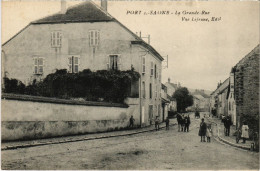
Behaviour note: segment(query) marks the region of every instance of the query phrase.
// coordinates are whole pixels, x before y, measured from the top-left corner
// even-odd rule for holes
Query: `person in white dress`
[[[248,133],[249,129],[249,128],[246,122],[244,122],[241,128],[242,132],[241,138],[243,138],[243,143],[244,143],[247,141],[245,140],[249,138],[249,131]]]

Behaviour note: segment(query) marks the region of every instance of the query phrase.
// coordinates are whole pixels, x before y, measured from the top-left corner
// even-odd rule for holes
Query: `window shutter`
[[[69,71],[70,74],[72,71],[72,57],[68,57],[68,61]]]
[[[60,33],[60,46],[62,46],[62,37],[63,37],[62,33]]]
[[[151,63],[151,76],[153,76],[154,72],[154,67],[153,69],[154,66],[152,61]]]
[[[33,57],[33,74],[37,74],[38,67],[37,66],[38,64],[37,57]]]
[[[143,68],[142,69],[142,73],[145,74],[146,67],[145,63],[146,65],[146,60],[144,56],[142,59],[142,64]]]
[[[118,56],[118,61],[117,66],[118,64],[118,70],[121,70],[121,55]]]
[[[100,43],[100,32],[99,31],[97,32],[98,36],[97,41],[98,39],[97,45],[101,44]]]
[[[107,59],[107,68],[109,71],[110,67],[110,56],[108,54]]]
[[[53,47],[54,46],[53,41],[53,36],[54,32],[51,32],[51,47]]]

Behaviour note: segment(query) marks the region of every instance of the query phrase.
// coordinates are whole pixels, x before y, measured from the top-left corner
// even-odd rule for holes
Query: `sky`
[[[213,2],[184,1],[108,1],[108,13],[110,14],[135,33],[141,31],[143,36],[151,35],[150,43],[165,59],[168,54],[168,68],[166,68],[167,60],[164,60],[163,64],[164,68],[162,72],[162,82],[165,83],[170,78],[173,83],[180,82],[182,86],[196,89],[215,90],[219,81],[224,81],[229,75],[232,66],[234,66],[259,43],[259,2],[255,1],[211,1]],[[4,43],[28,24],[33,21],[60,11],[60,1],[19,1],[6,1],[2,2],[1,42]],[[81,1],[67,1],[67,7],[83,2]],[[169,11],[169,15],[161,14],[157,14],[163,11]],[[216,21],[211,21],[211,17],[215,17]],[[208,19],[210,21],[198,21],[198,19],[204,20]],[[138,14],[133,14],[133,11],[139,11]],[[99,5],[101,1],[93,1]],[[187,22],[183,17],[188,18]],[[205,11],[203,15],[201,11]]]

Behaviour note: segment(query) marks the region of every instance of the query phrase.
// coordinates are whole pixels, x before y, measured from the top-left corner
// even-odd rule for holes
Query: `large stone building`
[[[58,69],[66,69],[72,73],[76,73],[85,69],[91,69],[92,71],[108,69],[121,70],[130,70],[132,67],[141,74],[140,82],[132,86],[139,95],[139,98],[131,99],[127,103],[135,103],[139,105],[133,113],[137,113],[136,121],[143,125],[148,124],[156,116],[161,116],[161,99],[160,95],[161,87],[161,67],[162,57],[152,46],[148,44],[113,17],[106,12],[107,6],[106,1],[102,1],[101,7],[90,1],[85,2],[75,6],[66,9],[64,3],[66,2],[62,0],[61,12],[32,22],[2,45],[2,75],[10,78],[14,78],[19,80],[26,84],[30,83],[34,80],[41,80],[51,73]]]
[[[232,72],[234,75],[234,96],[236,103],[235,102],[236,110],[236,118],[237,116],[236,122],[238,127],[240,127],[243,121],[248,121],[249,125],[249,127],[256,129],[258,132],[259,124],[259,62],[260,56],[259,58],[260,45],[258,45],[248,54],[233,67]],[[232,91],[229,92],[232,93]]]
[[[259,126],[259,57],[259,50],[260,46],[258,45],[248,54],[235,65],[231,70],[230,76],[221,84],[219,84],[217,89],[211,94],[210,101],[210,111],[215,109],[217,113],[217,116],[224,115],[226,116],[229,115],[232,117],[233,124],[238,128],[240,127],[243,121],[247,121],[251,129],[258,130]]]

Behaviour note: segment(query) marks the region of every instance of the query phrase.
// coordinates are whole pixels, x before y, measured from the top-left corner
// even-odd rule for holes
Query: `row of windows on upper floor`
[[[121,56],[119,55],[109,55],[108,58],[107,65],[107,69],[118,70],[122,69],[121,68]],[[79,72],[80,58],[79,56],[71,56],[68,58],[69,72],[72,73],[77,73]],[[42,57],[34,57],[34,74],[43,74],[44,70],[44,58]],[[154,77],[159,79],[159,82],[161,79],[161,72],[160,68],[158,73],[157,69],[157,65],[152,62],[151,61],[150,75],[151,77],[155,76]],[[146,68],[145,57],[143,57],[142,60],[143,61],[142,66],[142,74],[145,74],[146,72]]]
[[[55,31],[51,32],[51,47],[56,48],[60,48],[62,45],[62,32],[60,31]],[[90,46],[93,46],[94,47],[99,45],[100,39],[100,32],[97,30],[90,30],[89,33],[89,42]]]
[[[161,97],[161,93],[160,88],[161,90],[160,82],[158,87],[158,84],[155,83],[155,89],[154,94],[155,94],[153,97],[153,85],[151,82],[149,85],[149,97],[151,100],[154,96],[155,98],[156,99]],[[144,81],[142,81],[141,90],[143,99],[144,98],[146,98],[146,82]]]

